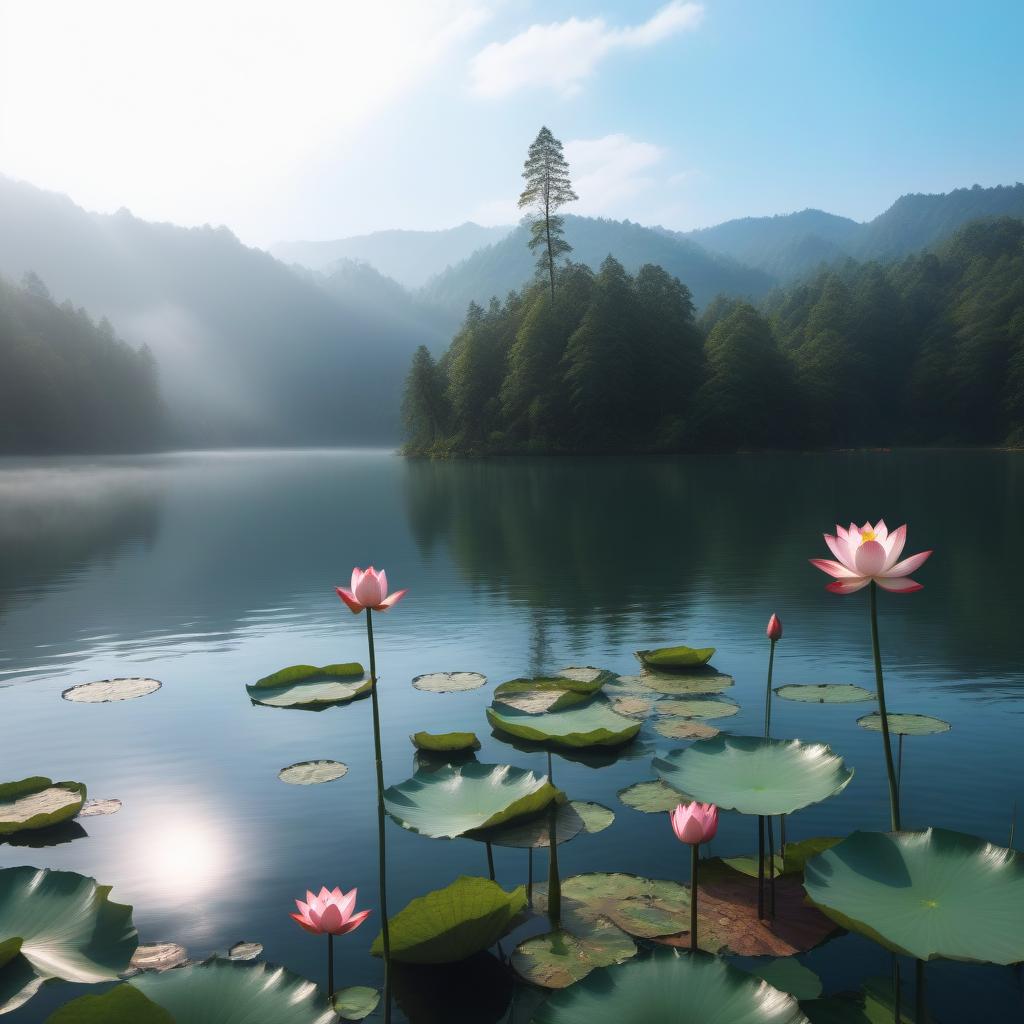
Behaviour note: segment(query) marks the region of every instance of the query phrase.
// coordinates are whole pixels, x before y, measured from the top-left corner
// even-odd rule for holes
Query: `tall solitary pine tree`
[[[530,233],[529,248],[537,254],[537,272],[548,276],[552,300],[555,292],[555,268],[558,257],[571,252],[573,247],[564,239],[564,221],[556,212],[563,204],[579,199],[571,185],[568,164],[564,158],[562,144],[544,125],[529,148],[523,171],[526,186],[518,200],[518,207],[531,210],[529,223]]]

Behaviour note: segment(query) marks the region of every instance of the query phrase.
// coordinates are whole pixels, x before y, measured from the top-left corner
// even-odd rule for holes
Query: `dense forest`
[[[1024,444],[1024,221],[1005,218],[969,224],[936,248],[888,265],[848,260],[787,289],[774,291],[758,307],[736,298],[716,298],[698,320],[689,288],[663,269],[648,263],[632,275],[610,255],[596,273],[580,263],[560,266],[554,298],[543,280],[482,307],[473,303],[447,351],[436,362],[424,346],[416,352],[406,383],[403,406],[408,453],[430,455],[535,452],[681,451],[913,444]]]
[[[93,321],[85,311],[66,302],[58,306],[37,274],[27,274],[21,288],[0,278],[0,407],[0,452],[30,453],[152,450],[164,440],[164,411],[159,391],[155,361],[147,348],[135,349],[117,338],[108,320]]]

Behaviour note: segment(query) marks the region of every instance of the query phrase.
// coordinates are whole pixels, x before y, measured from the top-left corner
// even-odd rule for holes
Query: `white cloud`
[[[591,214],[616,213],[627,217],[620,205],[655,184],[656,179],[648,172],[664,158],[666,152],[661,146],[633,139],[621,133],[590,140],[573,140],[566,143],[564,148],[575,190],[580,197],[579,203],[572,206],[574,212]]]
[[[492,98],[502,97],[526,87],[551,87],[566,97],[577,94],[600,61],[617,50],[640,49],[654,45],[675,34],[696,28],[703,16],[703,5],[685,0],[673,0],[644,22],[633,27],[613,28],[601,17],[583,20],[574,17],[562,22],[534,25],[503,43],[491,43],[478,53],[470,63],[474,91],[481,96]]]

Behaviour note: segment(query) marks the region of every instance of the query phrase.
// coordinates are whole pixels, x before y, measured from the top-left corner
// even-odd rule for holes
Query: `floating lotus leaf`
[[[589,666],[573,666],[559,670],[557,676],[565,678],[575,682],[586,684],[598,688],[615,679],[615,674],[608,670]]]
[[[461,692],[470,691],[482,687],[487,681],[484,675],[474,672],[438,672],[413,677],[412,684],[415,688],[427,692],[440,693]]]
[[[130,985],[124,984],[116,987],[100,995],[85,995],[73,1000],[61,1007],[47,1019],[46,1024],[175,1024],[175,1019],[166,1011]]]
[[[680,803],[692,802],[691,798],[674,789],[662,780],[653,780],[636,783],[618,792],[618,798],[626,805],[644,813],[662,813],[671,812]]]
[[[719,729],[700,721],[690,718],[669,717],[658,720],[654,725],[655,731],[666,738],[675,739],[702,739],[714,737],[719,734]]]
[[[521,886],[508,893],[489,879],[461,876],[448,886],[415,899],[389,921],[391,958],[400,962],[418,964],[439,964],[457,962],[488,948],[507,931],[511,921],[526,905],[526,888]],[[383,955],[383,939],[379,934],[370,951],[375,955]]]
[[[712,647],[696,649],[688,646],[676,646],[645,650],[640,650],[634,653],[644,666],[664,670],[689,669],[706,665],[714,654],[716,649]]]
[[[929,715],[906,713],[887,713],[889,732],[896,735],[919,736],[931,735],[949,731],[952,726],[947,722]],[[881,715],[875,712],[857,719],[857,724],[870,731],[881,732]]]
[[[784,853],[776,853],[774,860],[775,875],[801,875],[808,859],[842,842],[842,837],[815,837],[795,842],[787,842]],[[759,870],[757,857],[746,857],[726,858],[725,863],[737,870],[756,878]]]
[[[480,742],[474,732],[455,732],[436,734],[420,731],[410,737],[414,745],[418,750],[436,753],[445,753],[459,751],[478,751],[481,747]]]
[[[103,703],[134,699],[153,693],[160,689],[162,684],[157,680],[139,677],[126,677],[101,680],[77,685],[63,691],[61,695],[65,700],[83,703]]]
[[[50,827],[73,818],[81,812],[86,796],[86,786],[77,782],[54,782],[44,777],[31,777],[18,781],[0,784],[0,835],[7,835],[26,830],[36,830]]]
[[[362,1020],[369,1016],[377,1007],[380,1001],[380,992],[375,988],[363,986],[350,986],[337,991],[333,997],[332,1004],[335,1010],[344,1020],[355,1021]]]
[[[773,692],[780,698],[793,701],[813,703],[855,703],[875,699],[874,693],[862,687],[852,684],[825,683],[827,684],[789,684],[775,688]]]
[[[632,939],[608,920],[601,920],[580,926],[578,934],[562,929],[532,937],[521,943],[512,953],[511,966],[527,982],[549,989],[561,989],[577,982],[588,975],[594,969],[624,962],[636,955],[637,947]]]
[[[280,770],[277,776],[281,781],[291,785],[311,785],[324,783],[336,780],[345,776],[349,770],[345,764],[331,760],[314,760],[294,764]]]
[[[840,844],[806,862],[803,884],[811,901],[843,927],[862,933],[895,952],[922,960],[941,958],[1009,965],[1024,960],[1024,856],[965,834],[940,829],[892,834],[855,832]]]
[[[684,672],[674,673],[658,672],[646,669],[639,676],[623,678],[634,680],[646,690],[670,696],[688,696],[711,695],[724,692],[734,685],[734,679],[730,676],[718,673],[713,669],[705,667]]]
[[[81,817],[98,816],[107,816],[118,812],[123,806],[120,799],[105,799],[87,800],[83,805],[79,815]]]
[[[213,958],[203,963],[165,972],[141,974],[126,983],[166,1011],[175,1024],[319,1024],[335,1024],[335,1015],[314,984],[283,968],[261,963],[249,963]]]
[[[242,940],[233,945],[229,950],[227,954],[227,959],[235,961],[251,961],[256,959],[262,955],[264,947],[261,943]]]
[[[740,706],[733,702],[705,697],[695,697],[690,699],[664,699],[659,702],[656,709],[659,714],[670,716],[704,719],[714,719],[734,716],[740,711]]]
[[[419,772],[404,782],[388,788],[384,794],[385,807],[389,815],[404,828],[434,838],[456,838],[474,830],[494,827],[535,813],[545,808],[558,793],[545,776],[538,776],[530,771],[510,766],[473,763],[443,768],[431,773]]]
[[[603,919],[609,921],[628,934],[640,938],[652,938],[676,933],[689,926],[689,888],[674,881],[648,879],[626,873],[590,873],[570,877],[562,881],[563,917],[572,913],[574,921],[591,925]],[[539,910],[545,911],[547,896],[546,886],[536,886],[534,892],[534,901]],[[570,929],[577,935],[581,934],[580,928],[576,925]]]
[[[170,942],[163,942],[139,945],[132,956],[127,971],[123,972],[125,977],[148,971],[154,971],[159,972],[182,966],[189,961],[187,949],[178,943]]]
[[[494,729],[528,740],[570,747],[619,746],[633,739],[642,727],[641,722],[618,714],[612,710],[608,702],[602,698],[596,698],[589,703],[550,713],[530,714],[516,709],[491,706],[487,711],[488,720]]]
[[[373,683],[366,676],[362,666],[356,662],[318,667],[306,665],[290,666],[245,687],[254,704],[283,708],[292,708],[319,711],[369,696]]]
[[[718,958],[703,954],[681,954],[672,950],[655,950],[647,957],[633,959],[619,965],[595,970],[577,984],[553,993],[534,1016],[531,1024],[809,1024],[795,999]]]
[[[846,787],[854,773],[828,746],[797,741],[721,734],[711,739],[697,741],[687,748],[654,759],[653,764],[658,775],[671,786],[692,795],[695,799],[746,814],[769,815],[788,814],[834,795]]]
[[[612,709],[619,714],[631,717],[646,718],[654,709],[655,701],[648,698],[633,696],[617,696],[612,699]]]
[[[752,967],[749,972],[755,977],[761,978],[774,988],[789,994],[802,1001],[817,999],[822,993],[823,988],[820,977],[793,957],[782,957]]]
[[[527,713],[536,714],[559,710],[586,702],[602,687],[605,681],[604,677],[578,679],[562,676],[551,677],[521,678],[502,683],[494,691],[494,701]]]
[[[548,848],[550,844],[550,812],[543,812],[526,819],[519,819],[509,824],[472,833],[471,838],[488,842],[495,846],[514,848]],[[614,812],[599,804],[577,801],[565,801],[559,803],[556,809],[556,839],[559,844],[567,842],[582,833],[594,834],[607,828],[614,822]]]
[[[0,950],[7,950],[0,958],[0,1008],[11,1009],[30,999],[43,980],[58,978],[82,984],[116,980],[128,967],[139,941],[131,920],[131,907],[108,901],[109,888],[77,873],[23,867],[0,869]]]

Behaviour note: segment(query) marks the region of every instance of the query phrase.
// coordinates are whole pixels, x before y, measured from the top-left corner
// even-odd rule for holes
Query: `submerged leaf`
[[[551,825],[549,812],[542,812],[527,819],[519,819],[509,824],[471,833],[470,838],[491,843],[495,846],[514,848],[550,848]],[[565,801],[558,804],[556,811],[555,831],[557,843],[561,844],[569,841],[582,833],[594,834],[608,828],[614,822],[614,813],[600,804],[577,801]]]
[[[126,984],[116,987],[100,995],[85,995],[75,999],[61,1007],[47,1018],[46,1024],[175,1024],[175,1019],[165,1010],[150,1000],[134,987]]]
[[[101,680],[77,685],[64,690],[61,695],[65,700],[82,703],[106,703],[134,699],[153,693],[160,689],[162,684],[157,680],[139,677],[125,677]]]
[[[345,1020],[352,1021],[362,1020],[369,1016],[378,1006],[381,996],[379,991],[375,988],[363,986],[350,986],[339,990],[333,996],[332,1005],[339,1016]]]
[[[643,723],[617,714],[603,698],[598,697],[585,704],[550,713],[532,714],[512,708],[490,706],[487,710],[488,720],[494,729],[528,740],[570,747],[617,746],[627,743],[636,736]]]
[[[311,785],[324,783],[336,780],[345,776],[349,770],[345,764],[331,760],[314,760],[294,764],[280,770],[278,776],[281,781],[291,785]]]
[[[487,679],[483,674],[472,672],[439,672],[417,676],[412,681],[413,687],[426,692],[442,693],[471,691],[485,685]]]
[[[86,796],[86,786],[80,783],[71,781],[53,783],[48,777],[30,777],[19,781],[0,784],[0,835],[7,835],[25,830],[36,830],[50,827],[73,818],[81,812]]]
[[[373,682],[365,675],[362,665],[355,662],[318,667],[305,665],[290,666],[245,687],[253,703],[271,707],[322,710],[328,707],[345,704],[369,696]]]
[[[671,812],[681,803],[691,803],[692,799],[671,787],[661,779],[636,783],[619,791],[618,798],[629,807],[644,813],[662,813]]]
[[[414,899],[401,911],[389,920],[390,949],[393,960],[416,964],[439,964],[460,961],[487,948],[505,934],[512,920],[526,905],[526,888],[521,886],[509,893],[489,879],[462,876],[444,888]],[[383,936],[377,935],[370,952],[379,956],[383,953]]]
[[[705,667],[682,672],[670,673],[644,669],[641,675],[633,677],[623,677],[631,682],[634,680],[647,691],[672,696],[689,696],[712,695],[724,692],[734,685],[734,679],[730,676],[718,673],[713,669]]]

